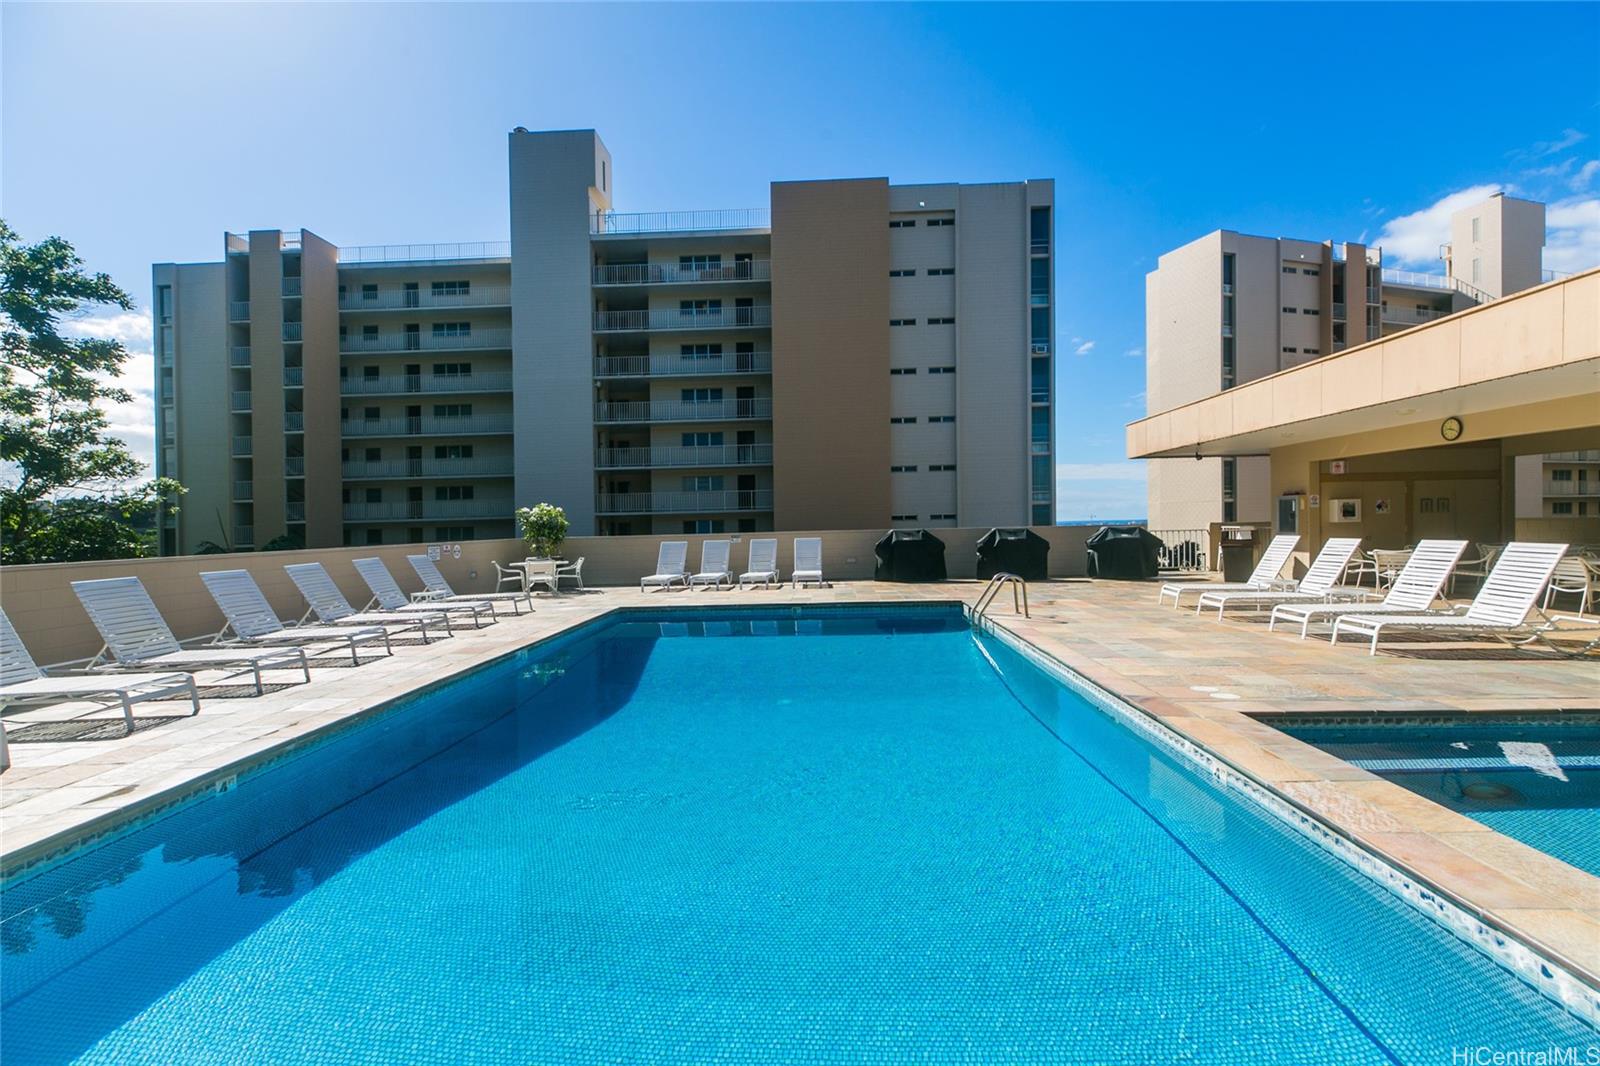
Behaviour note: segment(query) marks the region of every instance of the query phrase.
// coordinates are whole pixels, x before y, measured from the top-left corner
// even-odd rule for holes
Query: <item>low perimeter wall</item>
[[[180,640],[218,632],[224,621],[199,578],[201,571],[248,569],[282,618],[298,618],[306,605],[282,568],[288,563],[321,561],[353,605],[363,606],[371,595],[349,560],[373,555],[382,559],[407,593],[422,589],[405,556],[425,551],[428,545],[392,545],[259,553],[246,553],[0,567],[0,603],[37,662],[48,665],[94,655],[101,643],[70,587],[71,581],[131,575],[139,577]],[[587,586],[635,585],[641,575],[652,572],[661,540],[688,540],[691,568],[699,562],[701,541],[722,537],[734,539],[733,570],[744,570],[751,536],[776,536],[779,540],[779,567],[784,574],[791,572],[795,536],[821,536],[825,571],[830,580],[871,580],[874,567],[873,547],[883,530],[853,530],[698,536],[577,537],[566,540],[561,551],[569,559],[585,558],[583,574]],[[494,560],[506,565],[527,555],[520,539],[462,542],[458,559],[451,544],[438,565],[457,592],[487,592],[495,588]],[[1038,527],[1035,531],[1051,542],[1050,573],[1052,577],[1082,576],[1087,570],[1084,543],[1096,527]],[[976,566],[975,544],[988,528],[938,529],[945,546],[950,578],[973,578]]]

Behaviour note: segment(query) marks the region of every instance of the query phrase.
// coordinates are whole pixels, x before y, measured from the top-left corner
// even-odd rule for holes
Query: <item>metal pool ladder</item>
[[[970,619],[974,625],[984,616],[1002,590],[1010,585],[1013,595],[1013,610],[1027,618],[1031,617],[1029,611],[1026,581],[1013,573],[1002,572],[994,575],[986,585],[970,611]]]

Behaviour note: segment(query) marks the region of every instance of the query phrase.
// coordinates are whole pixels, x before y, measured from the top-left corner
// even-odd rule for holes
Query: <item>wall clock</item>
[[[1464,428],[1462,420],[1458,417],[1453,416],[1445,419],[1441,426],[1441,434],[1444,440],[1453,442],[1461,436]]]

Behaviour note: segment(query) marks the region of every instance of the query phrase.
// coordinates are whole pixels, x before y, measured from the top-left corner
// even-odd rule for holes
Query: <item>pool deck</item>
[[[1294,632],[1269,633],[1259,620],[1215,621],[1157,605],[1154,584],[1064,580],[1031,584],[1032,619],[1011,615],[1009,597],[991,613],[993,622],[1159,720],[1559,962],[1600,989],[1600,880],[1289,736],[1254,718],[1261,714],[1562,712],[1600,709],[1600,655],[1577,661],[1488,643],[1405,643],[1372,658],[1361,643],[1330,647],[1325,638],[1300,641]],[[368,658],[354,669],[346,651],[324,655],[309,685],[289,683],[290,673],[268,674],[269,692],[258,697],[237,680],[202,675],[202,711],[190,718],[186,704],[137,704],[138,730],[124,737],[119,710],[77,712],[63,706],[7,713],[12,767],[0,776],[0,860],[9,871],[33,863],[139,813],[205,790],[263,754],[363,716],[393,699],[624,606],[683,607],[804,603],[864,603],[976,599],[977,583],[954,581],[929,586],[843,582],[830,589],[648,593],[616,588],[538,598],[535,612],[429,644],[398,645],[392,660]]]

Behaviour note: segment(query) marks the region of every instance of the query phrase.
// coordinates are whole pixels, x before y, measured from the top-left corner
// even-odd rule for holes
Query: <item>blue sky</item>
[[[1384,242],[1389,262],[1428,270],[1452,199],[1502,187],[1552,203],[1547,267],[1572,270],[1600,262],[1600,6],[1583,5],[658,5],[3,5],[0,211],[28,239],[59,232],[146,304],[150,262],[218,259],[223,229],[305,226],[340,244],[504,239],[507,231],[505,135],[510,128],[597,127],[614,155],[619,210],[764,205],[769,180],[886,174],[894,182],[1057,179],[1060,518],[1143,515],[1143,469],[1123,459],[1122,423],[1143,413],[1143,278],[1160,253],[1219,227],[1289,237]],[[121,336],[138,355],[128,374],[142,402],[114,413],[116,427],[146,456],[150,446],[148,321],[106,314],[80,323],[81,332]]]

